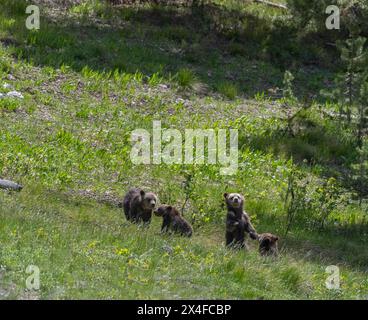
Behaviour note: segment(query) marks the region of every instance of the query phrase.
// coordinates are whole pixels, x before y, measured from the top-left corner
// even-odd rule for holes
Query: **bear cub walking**
[[[191,226],[180,214],[177,209],[169,205],[161,205],[158,209],[153,212],[157,216],[163,217],[163,221],[161,229],[161,232],[167,232],[170,228],[174,232],[190,237],[192,236],[193,230]]]
[[[226,245],[235,247],[242,248],[246,247],[245,240],[245,232],[249,233],[250,237],[254,240],[259,239],[256,231],[251,223],[249,216],[245,213],[243,209],[244,203],[244,198],[241,194],[235,193],[224,193],[224,196],[227,207],[226,228]]]
[[[148,192],[147,193],[143,190],[138,188],[133,188],[128,191],[125,196],[123,202],[123,206],[125,215],[127,220],[133,222],[138,223],[142,221],[146,224],[149,224],[151,220],[153,210],[155,209],[157,202],[157,197],[154,193]]]

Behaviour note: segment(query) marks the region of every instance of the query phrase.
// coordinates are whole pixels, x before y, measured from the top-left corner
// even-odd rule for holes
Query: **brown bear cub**
[[[250,237],[254,240],[259,239],[256,231],[252,225],[249,216],[245,213],[243,209],[244,203],[244,198],[241,194],[235,193],[225,193],[224,196],[227,207],[226,228],[226,246],[233,246],[238,248],[242,248],[246,247],[245,238],[245,232],[249,233]]]
[[[278,256],[278,246],[277,242],[279,239],[279,237],[274,235],[270,233],[263,233],[258,236],[259,246],[259,251],[262,256],[274,256],[274,257]]]
[[[163,221],[161,229],[161,232],[167,232],[169,229],[176,233],[186,236],[191,237],[193,230],[191,226],[180,214],[177,209],[169,205],[161,205],[158,209],[154,211],[155,215],[158,216],[163,217]]]
[[[148,192],[147,193],[143,190],[138,188],[133,188],[128,191],[125,196],[123,202],[123,206],[125,215],[127,220],[133,222],[138,223],[142,221],[146,224],[149,224],[151,220],[153,210],[155,209],[157,202],[157,197],[154,193]]]

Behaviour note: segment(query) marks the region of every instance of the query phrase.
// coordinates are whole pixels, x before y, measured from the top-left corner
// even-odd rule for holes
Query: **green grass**
[[[318,102],[295,122],[295,137],[283,134],[283,101],[269,93],[282,85],[283,69],[267,54],[258,54],[257,42],[267,25],[246,25],[244,32],[253,31],[250,46],[243,46],[242,38],[226,29],[218,33],[208,32],[187,9],[136,8],[127,7],[114,12],[99,3],[91,2],[60,11],[68,13],[54,22],[52,12],[46,10],[40,31],[30,32],[24,28],[23,2],[2,1],[0,7],[0,92],[4,92],[2,83],[9,83],[24,95],[24,100],[0,99],[0,176],[23,183],[22,193],[0,192],[0,290],[5,298],[74,298],[173,299],[188,298],[279,299],[349,299],[364,298],[368,295],[365,209],[358,206],[343,183],[344,169],[355,159],[351,144],[352,132],[320,114]],[[177,129],[183,133],[186,128],[203,129],[237,128],[239,132],[240,166],[236,175],[228,177],[219,174],[220,165],[133,165],[130,158],[130,133],[139,127],[151,132],[153,120],[161,120],[163,128]],[[160,235],[160,220],[155,217],[149,230],[126,223],[121,209],[100,202],[106,198],[119,199],[132,185],[157,192],[160,201],[181,207],[190,193],[183,215],[194,224],[195,233],[192,239]],[[254,242],[247,253],[224,249],[224,210],[222,194],[227,191],[242,192],[246,198],[245,206],[259,232],[272,232],[281,236],[281,257],[276,260],[259,258]],[[292,164],[291,156],[295,164],[311,181],[308,195],[314,204],[325,191],[325,183],[331,175],[336,177],[343,197],[349,197],[333,210],[322,233],[313,223],[320,216],[315,207],[296,219],[289,234],[284,236],[286,215],[283,201]],[[306,67],[295,73],[296,96],[318,91],[334,72],[330,69]],[[325,288],[325,268],[331,264],[340,266],[342,290],[332,291]],[[41,273],[41,288],[39,292],[25,291],[26,269],[30,264],[39,266]],[[246,4],[243,12],[263,21],[279,14],[277,10]],[[227,13],[215,10],[212,17]],[[190,176],[190,189],[183,189]],[[273,33],[269,40],[278,40]]]
[[[283,247],[281,256],[278,260],[260,258],[254,245],[249,252],[241,252],[226,250],[223,245],[223,240],[220,236],[223,232],[221,225],[208,226],[197,232],[190,240],[180,237],[160,236],[159,231],[160,220],[156,217],[148,230],[124,222],[121,210],[97,204],[78,198],[68,198],[36,189],[18,194],[1,194],[2,204],[0,238],[2,245],[0,258],[3,268],[2,289],[7,290],[8,298],[25,296],[24,284],[28,274],[24,271],[28,265],[37,265],[40,269],[41,292],[35,292],[36,298],[51,299],[77,298],[146,299],[224,298],[229,299],[306,299],[359,298],[367,291],[367,283],[365,273],[361,271],[353,271],[350,266],[339,263],[342,278],[340,292],[334,292],[325,288],[324,282],[327,276],[324,269],[334,261],[326,256],[320,256],[317,261],[302,257],[297,257],[294,251]]]

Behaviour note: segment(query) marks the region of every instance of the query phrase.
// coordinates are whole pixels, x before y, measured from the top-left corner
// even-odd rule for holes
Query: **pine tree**
[[[361,37],[347,40],[344,44],[339,43],[339,47],[341,51],[341,57],[346,69],[344,76],[339,79],[340,90],[339,93],[341,105],[346,107],[347,120],[351,123],[351,113],[355,112],[356,116],[353,125],[356,129],[356,140],[358,160],[352,167],[353,171],[353,182],[359,194],[359,202],[361,206],[364,197],[367,193],[366,186],[368,182],[368,123],[367,119],[368,115],[368,51],[365,47],[366,39]]]
[[[351,123],[352,114],[354,111],[358,111],[358,119],[360,116],[360,110],[362,103],[362,95],[364,95],[363,88],[368,79],[368,52],[365,48],[366,38],[358,37],[355,39],[349,39],[343,42],[338,40],[337,45],[341,54],[341,61],[343,65],[344,71],[335,78],[335,89],[330,92],[323,89],[321,93],[325,96],[338,102],[339,108],[340,120],[346,116],[348,122]]]
[[[345,69],[345,74],[338,79],[339,92],[340,96],[340,104],[344,107],[348,122],[351,122],[351,115],[354,108],[359,109],[361,90],[362,87],[367,80],[367,52],[364,47],[366,39],[362,37],[358,37],[355,39],[349,39],[344,42],[338,42],[337,44],[341,54],[341,61],[343,62]]]
[[[341,53],[341,60],[345,70],[335,78],[336,89],[329,93],[325,91],[322,93],[338,101],[340,113],[340,122],[346,115],[347,124],[355,130],[356,149],[358,157],[356,162],[351,166],[352,172],[352,184],[358,192],[360,205],[364,197],[368,192],[365,187],[368,182],[368,162],[368,119],[368,49],[365,48],[367,38],[359,37],[349,39],[344,42],[338,42],[337,45]]]
[[[363,85],[360,92],[360,98],[358,122],[357,137],[358,141],[358,145],[357,149],[359,156],[359,163],[356,167],[355,174],[355,180],[357,181],[359,193],[359,202],[361,206],[363,198],[367,193],[366,187],[368,184],[368,120],[368,80]]]

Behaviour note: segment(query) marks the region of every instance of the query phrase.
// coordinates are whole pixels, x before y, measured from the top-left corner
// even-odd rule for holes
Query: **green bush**
[[[182,87],[189,87],[193,86],[194,82],[196,81],[196,77],[192,70],[191,70],[187,68],[183,68],[182,70],[181,68],[177,74],[177,78],[178,84]]]
[[[238,94],[238,90],[236,86],[231,83],[225,82],[226,83],[221,83],[218,87],[218,91],[229,99],[231,100],[235,99]]]
[[[12,112],[16,111],[19,106],[19,105],[18,101],[10,98],[2,98],[4,99],[0,99],[0,111],[2,110],[10,112]]]

